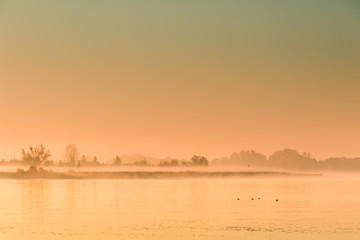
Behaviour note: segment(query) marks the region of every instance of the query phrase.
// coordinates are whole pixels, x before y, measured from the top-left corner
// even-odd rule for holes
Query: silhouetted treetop
[[[174,159],[169,160],[171,161],[161,161],[159,164],[159,166],[166,167],[176,167],[180,165],[178,160]]]
[[[118,166],[120,166],[122,164],[121,159],[117,154],[116,157],[115,157],[113,165]]]
[[[264,154],[258,153],[253,150],[249,150],[251,151],[239,151],[241,152],[231,154],[230,158],[225,158],[227,157],[214,159],[213,164],[218,165],[229,165],[250,166],[266,166],[267,164],[267,158]]]
[[[30,146],[30,147],[29,151],[24,151],[26,150],[22,149],[22,160],[27,164],[32,167],[34,167],[36,168],[48,160],[49,157],[51,156],[50,151],[45,149],[43,145],[39,145],[41,146],[34,146],[36,147]]]
[[[76,146],[77,145],[72,144],[68,144],[65,149],[65,159],[69,165],[70,166],[75,166],[75,165],[79,159],[80,155],[80,154]]]
[[[202,156],[194,155],[191,159],[192,164],[195,166],[208,166],[209,164],[209,162],[206,157]]]
[[[306,153],[302,154],[302,155],[295,150],[291,149],[283,149],[285,150],[277,151],[269,157],[269,162],[270,166],[275,167],[283,168],[296,169],[305,169],[303,170],[312,169],[316,169],[317,160],[316,162],[316,160],[312,158],[310,153]]]

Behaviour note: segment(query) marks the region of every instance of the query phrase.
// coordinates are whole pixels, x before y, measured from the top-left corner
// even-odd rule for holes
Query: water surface
[[[325,177],[321,178],[205,179],[145,179],[133,180],[129,179],[91,180],[0,180],[1,195],[0,200],[0,239],[136,239],[283,239],[360,239],[360,195],[358,191],[360,184],[360,178],[334,178]]]

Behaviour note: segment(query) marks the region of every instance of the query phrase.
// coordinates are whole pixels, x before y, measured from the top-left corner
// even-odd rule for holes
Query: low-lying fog
[[[140,166],[113,166],[81,167],[65,167],[53,166],[49,167],[45,166],[43,168],[50,171],[62,173],[71,172],[77,172],[81,173],[92,172],[103,172],[105,173],[126,172],[187,172],[220,173],[227,173],[244,172],[255,173],[257,172],[262,173],[266,172],[268,173],[275,172],[273,173],[307,174],[319,174],[319,176],[329,178],[346,178],[356,178],[360,177],[360,172],[356,172],[316,171],[293,171],[286,169],[274,168],[270,168],[235,166],[218,166],[196,167],[162,167],[154,166],[150,167]],[[27,170],[30,167],[22,165],[13,165],[9,166],[0,166],[0,172],[15,172],[19,169]],[[269,173],[268,176],[272,176]]]

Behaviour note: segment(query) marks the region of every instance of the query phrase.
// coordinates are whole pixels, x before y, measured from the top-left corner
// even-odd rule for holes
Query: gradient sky
[[[140,153],[157,157],[189,157],[193,154],[202,154],[209,157],[224,156],[236,151],[254,149],[268,155],[274,151],[287,147],[310,152],[319,159],[334,156],[360,157],[360,0],[304,0],[300,1],[278,0],[205,0],[134,0],[128,1],[96,0],[34,0],[0,0],[0,158],[20,157],[21,148],[42,143],[52,151],[54,159],[62,158],[67,143],[75,143],[83,154],[96,154],[100,160],[106,161],[116,154]]]

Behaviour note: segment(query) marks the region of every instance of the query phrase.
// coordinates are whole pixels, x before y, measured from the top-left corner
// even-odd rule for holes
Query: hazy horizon
[[[226,156],[235,151],[253,149],[268,155],[279,149],[289,148],[311,152],[316,159],[323,159],[334,156],[359,157],[360,153],[358,137],[360,133],[360,112],[356,103],[360,102],[360,44],[360,6],[358,1],[349,0],[289,1],[187,1],[75,1],[4,1],[0,2],[0,103],[2,115],[0,122],[0,156],[6,158],[19,157],[21,148],[43,143],[51,150],[55,160],[62,157],[66,143],[76,143],[81,153],[97,155],[99,159],[109,159],[115,155],[139,153],[160,158],[168,157],[187,158],[194,154],[204,155],[210,158]]]
[[[317,161],[322,161],[327,159],[336,158],[360,158],[360,156],[347,156],[343,155],[335,156],[329,156],[325,158],[319,158],[314,155],[310,152],[306,151],[299,151],[298,149],[294,149],[286,147],[281,149],[277,149],[268,154],[258,151],[255,149],[243,149],[235,150],[224,155],[218,156],[210,156],[194,153],[184,157],[170,156],[156,156],[148,154],[140,153],[126,153],[116,152],[112,155],[108,154],[109,158],[101,158],[102,154],[99,154],[95,152],[90,153],[79,151],[78,145],[74,144],[69,144],[75,146],[79,152],[79,161],[82,156],[84,156],[88,159],[92,159],[93,157],[97,157],[100,163],[108,163],[112,161],[116,156],[125,157],[130,159],[134,159],[134,161],[145,159],[167,160],[175,159],[178,160],[188,160],[195,155],[200,155],[206,157],[210,162],[213,160],[231,157],[232,154],[243,152],[252,152],[263,155],[267,158],[279,151],[289,150],[293,150],[301,154],[310,154],[311,158],[315,159]],[[49,159],[56,161],[66,161],[66,154],[65,145],[62,154],[54,155],[52,149],[45,144],[32,144],[30,145],[19,149],[18,154],[14,156],[7,158],[0,152],[0,160],[8,160],[14,159],[21,160],[22,156],[21,150],[24,149],[26,152],[31,146],[33,147],[43,145],[45,149],[49,150],[51,155]]]

